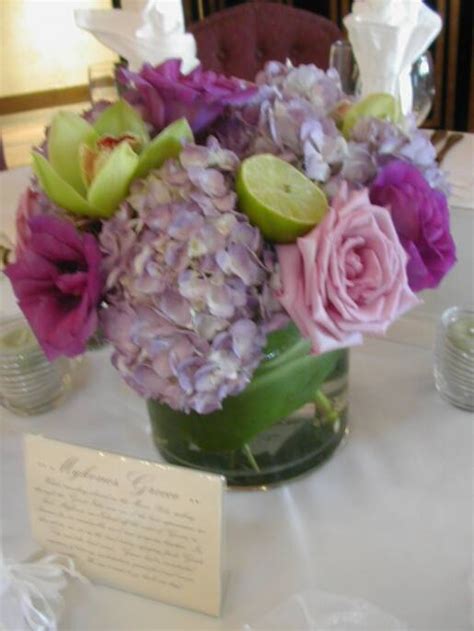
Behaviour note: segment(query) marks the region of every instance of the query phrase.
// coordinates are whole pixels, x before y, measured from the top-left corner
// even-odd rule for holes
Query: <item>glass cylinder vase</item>
[[[48,361],[29,326],[21,315],[0,321],[0,405],[19,415],[36,415],[48,411],[56,406],[70,385],[73,366],[73,361],[66,358],[59,358],[52,362]]]
[[[317,466],[333,453],[345,434],[347,425],[348,391],[348,350],[343,349],[315,357],[309,354],[309,346],[292,328],[274,336],[266,350],[265,357],[246,390],[239,395],[225,399],[222,410],[205,415],[177,411],[155,400],[148,400],[148,407],[155,443],[161,455],[170,463],[224,475],[230,486],[262,486],[283,481],[302,474]]]

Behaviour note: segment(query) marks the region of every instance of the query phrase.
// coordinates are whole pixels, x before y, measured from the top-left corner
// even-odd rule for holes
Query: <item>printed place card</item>
[[[66,554],[75,559],[78,569],[93,580],[165,602],[219,616],[221,599],[222,505],[224,478],[183,468],[139,460],[76,446],[28,434],[25,438],[25,453],[28,494],[33,535],[46,550]]]

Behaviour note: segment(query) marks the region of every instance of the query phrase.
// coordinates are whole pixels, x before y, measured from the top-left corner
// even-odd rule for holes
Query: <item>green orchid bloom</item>
[[[365,98],[351,106],[343,116],[342,125],[342,133],[347,140],[355,124],[363,117],[371,117],[398,123],[401,118],[401,113],[399,101],[390,94],[382,93],[375,93],[369,95]]]
[[[76,113],[60,112],[53,118],[48,137],[48,160],[38,152],[33,152],[33,169],[43,190],[50,199],[69,212],[94,218],[109,218],[128,193],[130,184],[134,179],[144,177],[153,169],[158,168],[168,159],[178,156],[184,142],[193,142],[193,136],[190,126],[184,118],[173,122],[151,141],[144,123],[136,111],[121,99],[104,111],[92,125]]]

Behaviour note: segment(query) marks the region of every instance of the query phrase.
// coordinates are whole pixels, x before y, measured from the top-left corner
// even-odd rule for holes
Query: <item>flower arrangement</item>
[[[436,287],[455,262],[455,247],[450,233],[446,182],[436,163],[434,147],[409,117],[401,117],[396,101],[388,95],[374,95],[357,102],[343,94],[337,73],[308,66],[294,67],[270,61],[252,84],[199,69],[183,76],[179,62],[173,59],[155,68],[145,65],[139,73],[121,70],[122,99],[114,104],[100,104],[81,116],[64,112],[55,115],[42,146],[33,151],[33,177],[21,200],[17,216],[18,240],[16,259],[6,270],[20,305],[48,358],[81,354],[99,326],[114,348],[112,361],[127,383],[145,398],[157,401],[169,414],[184,413],[195,426],[196,416],[217,415],[222,421],[219,431],[227,448],[244,445],[259,431],[262,418],[267,426],[316,396],[330,353],[361,343],[364,334],[383,334],[392,321],[420,302],[415,292]],[[301,182],[272,208],[250,194],[242,175],[247,162],[257,156],[266,157],[268,166]],[[235,402],[251,398],[267,399],[251,429],[231,411]],[[289,392],[283,385],[313,368],[320,372],[289,405]],[[302,194],[319,199],[319,211],[300,218],[297,207]],[[283,355],[268,367],[263,361],[283,339]],[[261,189],[271,188],[271,171],[261,170]],[[268,391],[269,373],[281,375],[275,389]],[[332,411],[324,395],[318,395],[321,407],[328,413]]]

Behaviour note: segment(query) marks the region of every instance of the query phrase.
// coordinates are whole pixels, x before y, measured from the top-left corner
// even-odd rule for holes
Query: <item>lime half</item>
[[[345,138],[349,138],[352,129],[359,120],[364,117],[376,118],[389,121],[396,123],[400,120],[401,115],[399,101],[389,94],[383,93],[375,93],[369,95],[361,101],[357,102],[349,108],[344,117],[342,125],[342,132]]]
[[[249,218],[251,223],[259,228],[266,239],[278,243],[292,243],[298,237],[305,234],[321,221],[327,210],[328,204],[326,196],[321,189],[303,174],[287,162],[270,154],[262,154],[250,157],[243,162],[237,176],[236,187],[240,208]]]

